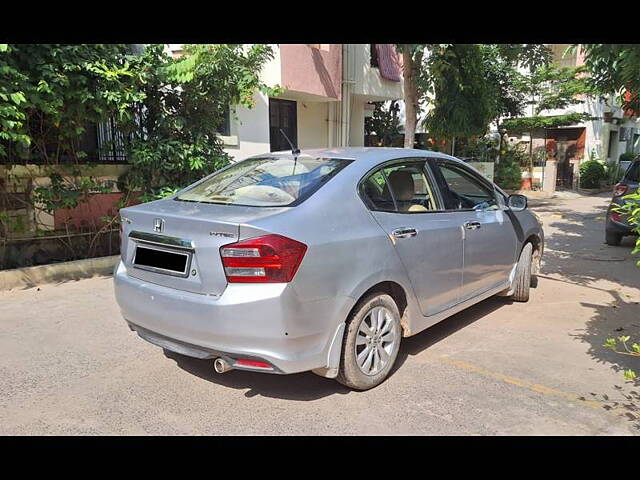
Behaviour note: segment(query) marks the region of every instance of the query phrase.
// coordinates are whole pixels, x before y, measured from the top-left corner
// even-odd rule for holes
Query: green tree
[[[403,69],[403,83],[405,114],[404,137],[404,147],[413,149],[418,116],[420,112],[422,104],[426,101],[426,93],[428,89],[429,81],[429,73],[424,60],[430,46],[427,44],[399,44],[395,46],[402,55]]]
[[[78,45],[50,44],[11,45],[0,47],[0,115],[0,155],[12,161],[23,161],[36,160],[46,164],[75,163],[87,154],[80,149],[79,141],[90,123],[98,123],[111,115],[125,113],[134,102],[140,99],[140,94],[133,89],[129,80],[133,75],[126,60],[128,45],[106,44]]]
[[[603,94],[615,94],[623,108],[632,110],[636,112],[640,111],[640,98],[638,94],[640,90],[640,44],[583,44],[582,48],[585,54],[585,63],[589,72],[589,81],[596,90]]]
[[[394,140],[400,133],[399,109],[399,105],[397,101],[391,101],[387,106],[385,102],[374,102],[373,116],[365,118],[365,135],[376,135],[381,146],[393,146]]]
[[[128,140],[127,147],[132,167],[121,180],[124,189],[144,191],[143,199],[159,198],[168,195],[227,164],[230,158],[225,152],[217,131],[231,107],[238,104],[250,108],[254,105],[253,95],[257,89],[271,95],[278,95],[279,87],[270,88],[260,80],[259,75],[264,64],[273,57],[273,50],[267,45],[254,45],[250,46],[221,44],[211,45],[185,45],[183,58],[175,59],[166,53],[162,45],[148,45],[142,54],[130,60],[135,74],[135,84],[144,97],[133,106],[138,115],[126,117],[119,126]]]
[[[83,138],[90,125],[113,122],[114,134],[121,138],[131,167],[120,180],[120,188],[126,192],[141,191],[143,201],[169,194],[229,162],[217,132],[231,105],[253,106],[253,96],[257,88],[270,95],[278,95],[279,88],[269,88],[259,80],[260,69],[274,54],[268,45],[190,45],[185,47],[186,56],[176,59],[165,53],[163,45],[150,45],[139,54],[127,45],[94,44],[86,45],[44,44],[34,45],[0,44],[0,156],[6,164],[43,163],[50,178],[50,184],[38,186],[25,197],[4,192],[29,208],[42,208],[49,212],[62,208],[73,208],[96,192],[107,191],[97,180],[87,176],[87,167],[81,172],[77,165],[84,162],[88,154],[83,148]],[[4,231],[10,231],[19,224],[9,225],[7,212],[0,212],[0,225]]]
[[[481,135],[488,129],[489,125],[501,117],[521,116],[528,100],[522,90],[523,78],[519,68],[535,68],[548,62],[551,55],[547,46],[536,44],[487,44],[483,45],[445,44],[403,44],[398,46],[403,56],[403,69],[405,100],[405,147],[413,146],[417,116],[427,103],[432,107],[427,118],[427,124],[430,130],[446,137]]]
[[[517,81],[519,90],[523,93],[532,112],[532,116],[510,118],[503,121],[500,128],[516,133],[529,133],[531,140],[535,130],[567,125],[572,125],[590,118],[587,113],[572,113],[555,116],[548,116],[540,115],[544,110],[562,109],[583,103],[587,95],[593,94],[593,89],[586,75],[586,67],[582,66],[574,67],[560,67],[550,64],[541,64],[539,65],[532,65],[530,70]],[[532,139],[529,143],[529,159],[528,168],[532,174],[533,168],[533,142]]]
[[[432,50],[427,61],[431,82],[427,90],[434,98],[433,106],[427,114],[425,125],[430,134],[443,137],[455,137],[460,136],[483,135],[486,131],[493,116],[492,91],[485,77],[485,68],[482,57],[482,51],[478,45],[452,44]]]

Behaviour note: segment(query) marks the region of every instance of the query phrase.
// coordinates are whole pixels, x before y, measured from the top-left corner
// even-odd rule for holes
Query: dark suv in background
[[[636,234],[633,230],[633,228],[622,215],[614,210],[616,207],[625,203],[624,196],[635,193],[638,189],[640,181],[640,156],[637,156],[629,166],[626,171],[620,182],[615,185],[612,200],[607,212],[605,232],[605,242],[609,245],[620,245],[623,236]]]

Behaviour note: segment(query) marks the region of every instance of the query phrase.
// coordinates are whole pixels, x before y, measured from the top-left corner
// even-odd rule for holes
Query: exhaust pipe
[[[233,369],[233,368],[226,360],[221,357],[220,357],[214,360],[214,369],[217,373],[221,374]]]

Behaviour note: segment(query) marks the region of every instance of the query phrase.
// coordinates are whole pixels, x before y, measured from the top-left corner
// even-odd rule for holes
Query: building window
[[[230,109],[231,108],[227,107],[224,113],[224,118],[223,122],[216,130],[217,133],[222,136],[230,136],[230,126],[231,122],[230,117]]]
[[[614,154],[617,158],[618,144],[617,146],[618,138],[618,132],[616,131],[611,131],[609,137],[608,153],[607,154],[608,158],[614,158]]]
[[[375,44],[370,44],[370,63],[371,67],[378,68],[379,68],[379,64],[377,51],[376,46]]]

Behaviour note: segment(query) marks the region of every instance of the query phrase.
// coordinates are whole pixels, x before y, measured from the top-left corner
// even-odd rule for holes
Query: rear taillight
[[[614,197],[618,197],[623,195],[626,194],[629,188],[628,185],[619,183],[614,186],[613,195]]]
[[[220,252],[227,280],[231,283],[286,283],[292,280],[305,254],[307,245],[280,235],[266,235],[226,245],[220,248]]]

